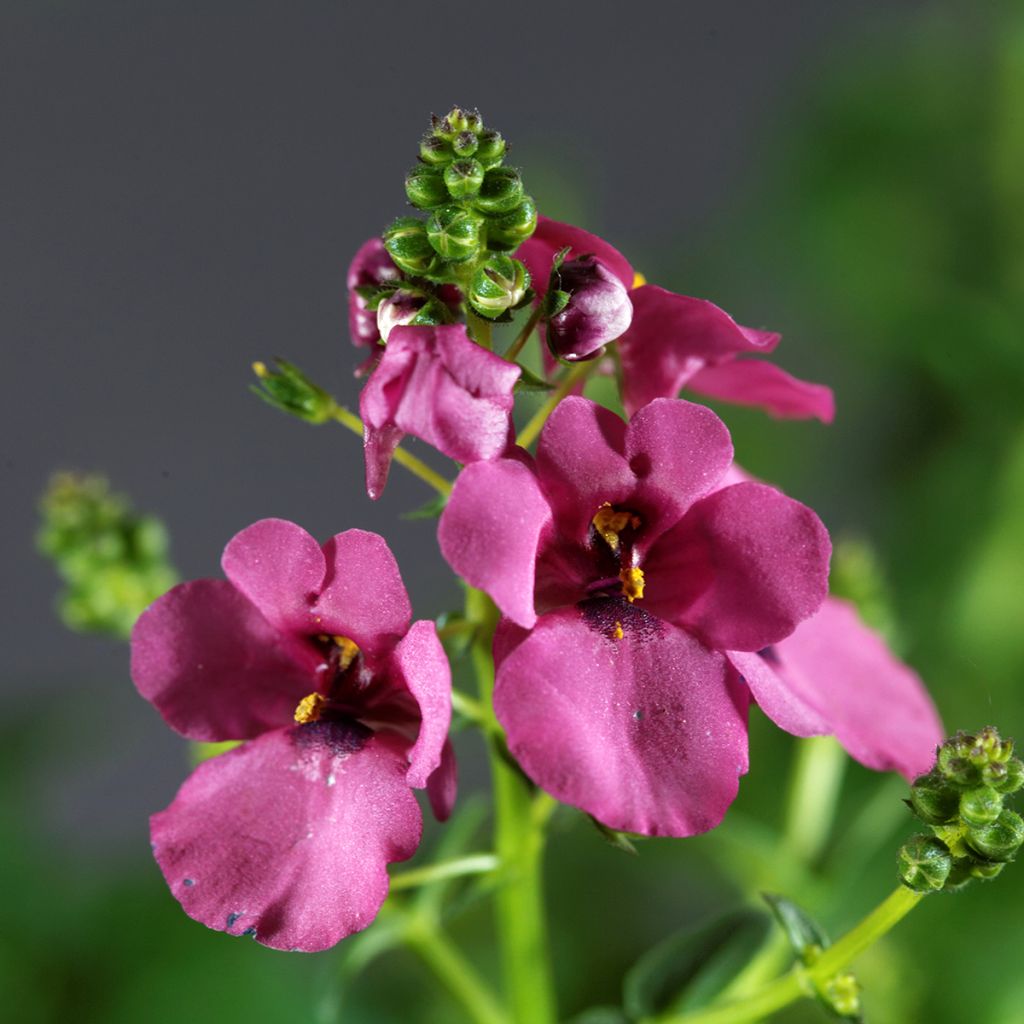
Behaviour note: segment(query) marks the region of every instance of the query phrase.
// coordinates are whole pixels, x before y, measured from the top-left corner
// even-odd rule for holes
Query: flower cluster
[[[927,769],[942,730],[924,687],[845,603],[828,597],[829,536],[814,511],[736,468],[730,435],[717,414],[677,397],[681,390],[763,407],[778,416],[833,418],[831,390],[795,379],[766,360],[780,336],[741,326],[714,304],[645,284],[617,249],[583,230],[539,217],[517,171],[504,165],[505,142],[474,113],[457,108],[433,123],[406,183],[407,198],[428,218],[403,217],[357,251],[347,279],[351,340],[370,354],[360,368],[367,492],[380,497],[398,444],[411,434],[460,464],[437,529],[441,552],[458,575],[491,598],[501,616],[493,636],[494,708],[509,753],[537,786],[610,828],[649,835],[690,836],[719,824],[748,768],[747,719],[752,704],[795,736],[834,734],[852,756],[871,767],[915,777]],[[142,615],[134,631],[132,669],[139,690],[177,731],[194,740],[243,740],[243,745],[200,766],[151,826],[155,855],[172,890],[190,915],[208,925],[280,948],[320,949],[369,924],[388,891],[387,864],[412,856],[422,824],[412,789],[425,788],[437,817],[446,818],[455,795],[455,766],[447,736],[451,703],[450,667],[431,621],[411,622],[411,608],[394,559],[380,536],[350,529],[320,546],[295,524],[266,519],[237,534],[223,553],[224,580],[201,580],[175,587]],[[524,367],[514,360],[539,324],[547,340],[545,422],[534,454],[528,429],[517,444],[513,412]],[[283,360],[275,374],[261,367],[261,396],[313,423],[336,413],[334,400]],[[627,421],[576,393],[614,345]],[[491,329],[533,303],[520,338],[499,355]]]

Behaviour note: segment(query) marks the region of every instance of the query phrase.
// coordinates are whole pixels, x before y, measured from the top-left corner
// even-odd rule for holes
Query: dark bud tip
[[[444,172],[444,183],[452,198],[459,199],[475,196],[479,192],[485,176],[483,166],[474,159],[461,159],[449,165]]]

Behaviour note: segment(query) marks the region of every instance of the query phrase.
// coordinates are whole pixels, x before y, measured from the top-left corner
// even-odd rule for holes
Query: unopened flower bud
[[[960,796],[959,807],[960,816],[965,823],[971,826],[979,826],[986,825],[997,820],[1002,810],[1002,796],[991,788],[981,786],[966,791]]]
[[[498,166],[504,157],[506,150],[506,144],[504,139],[497,131],[485,130],[478,137],[478,143],[475,155],[485,168],[493,168]]]
[[[994,861],[1011,861],[1024,841],[1024,822],[1018,814],[1009,810],[1003,810],[996,821],[988,824],[970,828],[967,833],[966,840],[968,845],[984,858]]]
[[[516,208],[509,212],[488,222],[488,240],[491,248],[512,251],[533,234],[537,224],[537,209],[532,197],[526,196]]]
[[[424,210],[429,210],[449,202],[449,193],[445,183],[444,173],[440,169],[426,165],[419,165],[409,171],[406,177],[405,185],[407,198],[412,205]]]
[[[953,865],[952,858],[946,846],[938,839],[924,835],[916,835],[907,840],[899,851],[899,876],[904,885],[918,892],[930,892],[942,889],[949,875]]]
[[[451,145],[443,139],[433,135],[428,135],[420,143],[420,157],[426,164],[443,167],[449,163],[455,156]]]
[[[478,135],[471,131],[465,131],[456,136],[452,143],[452,147],[456,155],[460,157],[468,157],[473,155],[477,150],[479,143]]]
[[[456,199],[474,196],[480,190],[484,177],[484,169],[480,163],[474,159],[461,159],[449,165],[444,172],[444,183],[451,196]]]
[[[295,365],[278,357],[275,370],[271,370],[262,362],[255,362],[252,367],[259,383],[251,389],[270,404],[283,411],[314,424],[326,422],[330,418],[336,404],[330,395],[314,383]]]
[[[488,215],[504,213],[512,210],[523,201],[523,187],[520,175],[513,167],[495,167],[487,171],[474,202],[475,207]],[[478,152],[477,160],[482,163]]]
[[[377,327],[381,337],[386,343],[394,327],[409,325],[438,325],[448,322],[447,310],[443,303],[431,296],[405,289],[399,289],[379,304],[377,311]]]
[[[982,880],[990,880],[998,876],[1005,866],[1005,862],[993,862],[976,860],[972,860],[969,869],[971,877]]]
[[[633,307],[627,290],[619,278],[592,255],[586,255],[565,262],[552,274],[552,287],[569,294],[569,300],[562,310],[548,320],[547,340],[550,350],[557,358],[569,361],[579,361],[598,356],[605,345],[619,337],[629,328],[633,314]]]
[[[451,262],[460,262],[475,257],[481,248],[480,231],[482,220],[479,216],[457,205],[449,205],[436,210],[427,223],[426,234],[434,251],[444,259]]]
[[[952,821],[959,813],[959,791],[948,784],[940,774],[933,771],[915,781],[911,789],[910,804],[915,814],[926,823],[932,825],[940,825]]]
[[[987,766],[982,772],[985,783],[1002,794],[1014,793],[1024,785],[1024,762],[1014,756],[1005,762],[998,762]]]
[[[958,746],[949,741],[940,748],[937,763],[938,769],[947,780],[957,785],[964,786],[972,786],[977,784],[980,779],[980,772],[967,758],[964,751]]]
[[[529,273],[521,262],[502,254],[497,254],[489,257],[473,276],[468,298],[475,311],[485,317],[494,319],[523,301],[530,282]]]
[[[436,256],[423,222],[413,217],[403,217],[396,220],[386,229],[383,236],[385,247],[394,262],[401,270],[413,275],[420,275],[429,271],[436,262]]]

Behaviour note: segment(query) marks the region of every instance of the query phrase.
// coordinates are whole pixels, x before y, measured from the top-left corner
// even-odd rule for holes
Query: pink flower
[[[516,255],[527,265],[536,288],[547,283],[555,254],[570,246],[570,258],[590,254],[627,288],[632,302],[632,322],[619,341],[623,378],[623,404],[630,416],[656,397],[675,397],[683,387],[710,397],[764,408],[776,416],[801,418],[814,417],[830,423],[835,412],[831,389],[796,379],[766,360],[745,357],[770,354],[781,339],[778,334],[742,327],[712,302],[675,294],[653,285],[634,286],[637,277],[628,261],[609,243],[581,229],[540,217],[534,235],[521,245]]]
[[[357,376],[362,376],[372,367],[377,358],[376,344],[380,336],[377,324],[377,311],[367,307],[367,301],[356,289],[370,287],[375,288],[400,282],[403,276],[388,254],[381,238],[376,237],[369,240],[359,248],[348,269],[346,280],[349,328],[353,346],[371,349],[368,359],[357,369]]]
[[[627,425],[611,412],[583,398],[568,398],[559,405],[542,431],[535,463],[527,456],[477,463],[461,472],[438,529],[444,557],[469,583],[488,592],[506,617],[497,632],[495,710],[506,731],[510,750],[531,778],[559,799],[582,808],[612,828],[657,835],[691,835],[717,825],[734,797],[747,764],[746,712],[750,694],[730,660],[732,651],[755,652],[783,640],[819,608],[826,594],[830,543],[814,512],[764,484],[749,482],[720,487],[732,461],[732,445],[724,424],[706,407],[664,398],[643,407]]]
[[[363,419],[367,490],[371,498],[379,498],[386,483],[393,452],[405,434],[413,434],[459,462],[469,463],[502,455],[511,442],[513,390],[521,368],[473,343],[462,324],[437,326],[399,326],[392,329],[384,353],[360,394],[360,412]]]
[[[633,312],[628,289],[606,265],[591,254],[563,261],[552,274],[553,285],[568,295],[569,299],[564,309],[549,318],[547,325],[548,348],[555,357],[568,361],[577,361],[595,358],[602,354],[605,346],[625,333],[631,323]]]
[[[228,543],[221,563],[228,580],[203,579],[179,585],[153,604],[139,619],[132,635],[132,675],[137,687],[176,731],[193,740],[246,740],[242,746],[198,766],[168,808],[151,818],[153,851],[173,894],[190,916],[212,928],[250,936],[275,949],[321,950],[372,922],[388,891],[387,863],[409,858],[418,846],[423,822],[411,787],[427,787],[436,814],[446,817],[454,797],[454,760],[446,738],[450,716],[450,670],[432,622],[412,622],[409,601],[394,559],[381,536],[355,529],[339,534],[322,546],[292,522],[267,519],[246,528]]]

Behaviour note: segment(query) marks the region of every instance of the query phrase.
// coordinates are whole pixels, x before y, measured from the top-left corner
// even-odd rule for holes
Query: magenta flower
[[[583,398],[568,398],[559,405],[542,431],[535,463],[526,456],[478,463],[461,472],[440,523],[439,537],[444,557],[469,583],[488,592],[506,617],[495,640],[495,708],[514,756],[532,779],[559,799],[582,808],[610,827],[652,835],[691,835],[716,826],[732,801],[747,765],[746,713],[750,695],[730,661],[731,651],[756,652],[782,640],[818,609],[826,594],[830,546],[826,531],[813,511],[759,482],[720,486],[732,460],[732,445],[724,424],[706,407],[672,399],[658,399],[639,411],[627,425],[609,411]]]
[[[629,262],[609,243],[581,229],[540,217],[534,235],[522,244],[516,255],[527,265],[534,283],[547,283],[555,254],[570,246],[570,257],[590,254],[627,288],[632,304],[632,322],[619,341],[623,380],[623,405],[630,415],[658,397],[675,397],[682,387],[716,399],[762,407],[776,416],[798,418],[814,417],[830,423],[834,414],[834,401],[830,388],[796,379],[769,362],[752,357],[771,353],[781,339],[779,334],[742,327],[712,302],[675,294],[653,285],[641,284]]]
[[[633,309],[627,288],[605,264],[594,256],[587,254],[563,262],[552,275],[553,285],[570,296],[566,306],[547,321],[547,345],[554,356],[567,361],[577,361],[595,358],[601,354],[605,346],[625,333],[632,321]]]
[[[454,760],[446,738],[450,716],[450,668],[431,621],[412,622],[409,601],[394,558],[381,536],[359,530],[340,533],[321,547],[304,530],[288,521],[266,519],[246,528],[228,543],[221,563],[228,580],[201,579],[175,587],[140,616],[132,635],[132,675],[137,687],[176,731],[193,740],[246,740],[243,745],[198,766],[168,808],[151,818],[153,852],[172,892],[190,916],[214,929],[251,936],[274,949],[321,950],[372,922],[388,891],[387,863],[410,858],[419,842],[423,822],[411,787],[426,787],[436,814],[446,817],[454,797]]]
[[[394,449],[405,434],[413,434],[459,462],[468,463],[499,456],[511,445],[513,390],[521,368],[473,343],[463,325],[399,326],[392,329],[382,357],[364,387],[359,403],[363,423],[367,490],[371,498],[379,498],[385,486]]]
[[[380,334],[377,324],[377,311],[368,308],[366,299],[358,293],[357,288],[379,287],[401,281],[403,276],[388,254],[381,238],[376,237],[369,240],[359,248],[348,269],[346,280],[348,299],[348,313],[350,336],[354,346],[371,349],[368,359],[357,369],[357,376],[362,376],[374,365],[378,355],[376,348]]]

